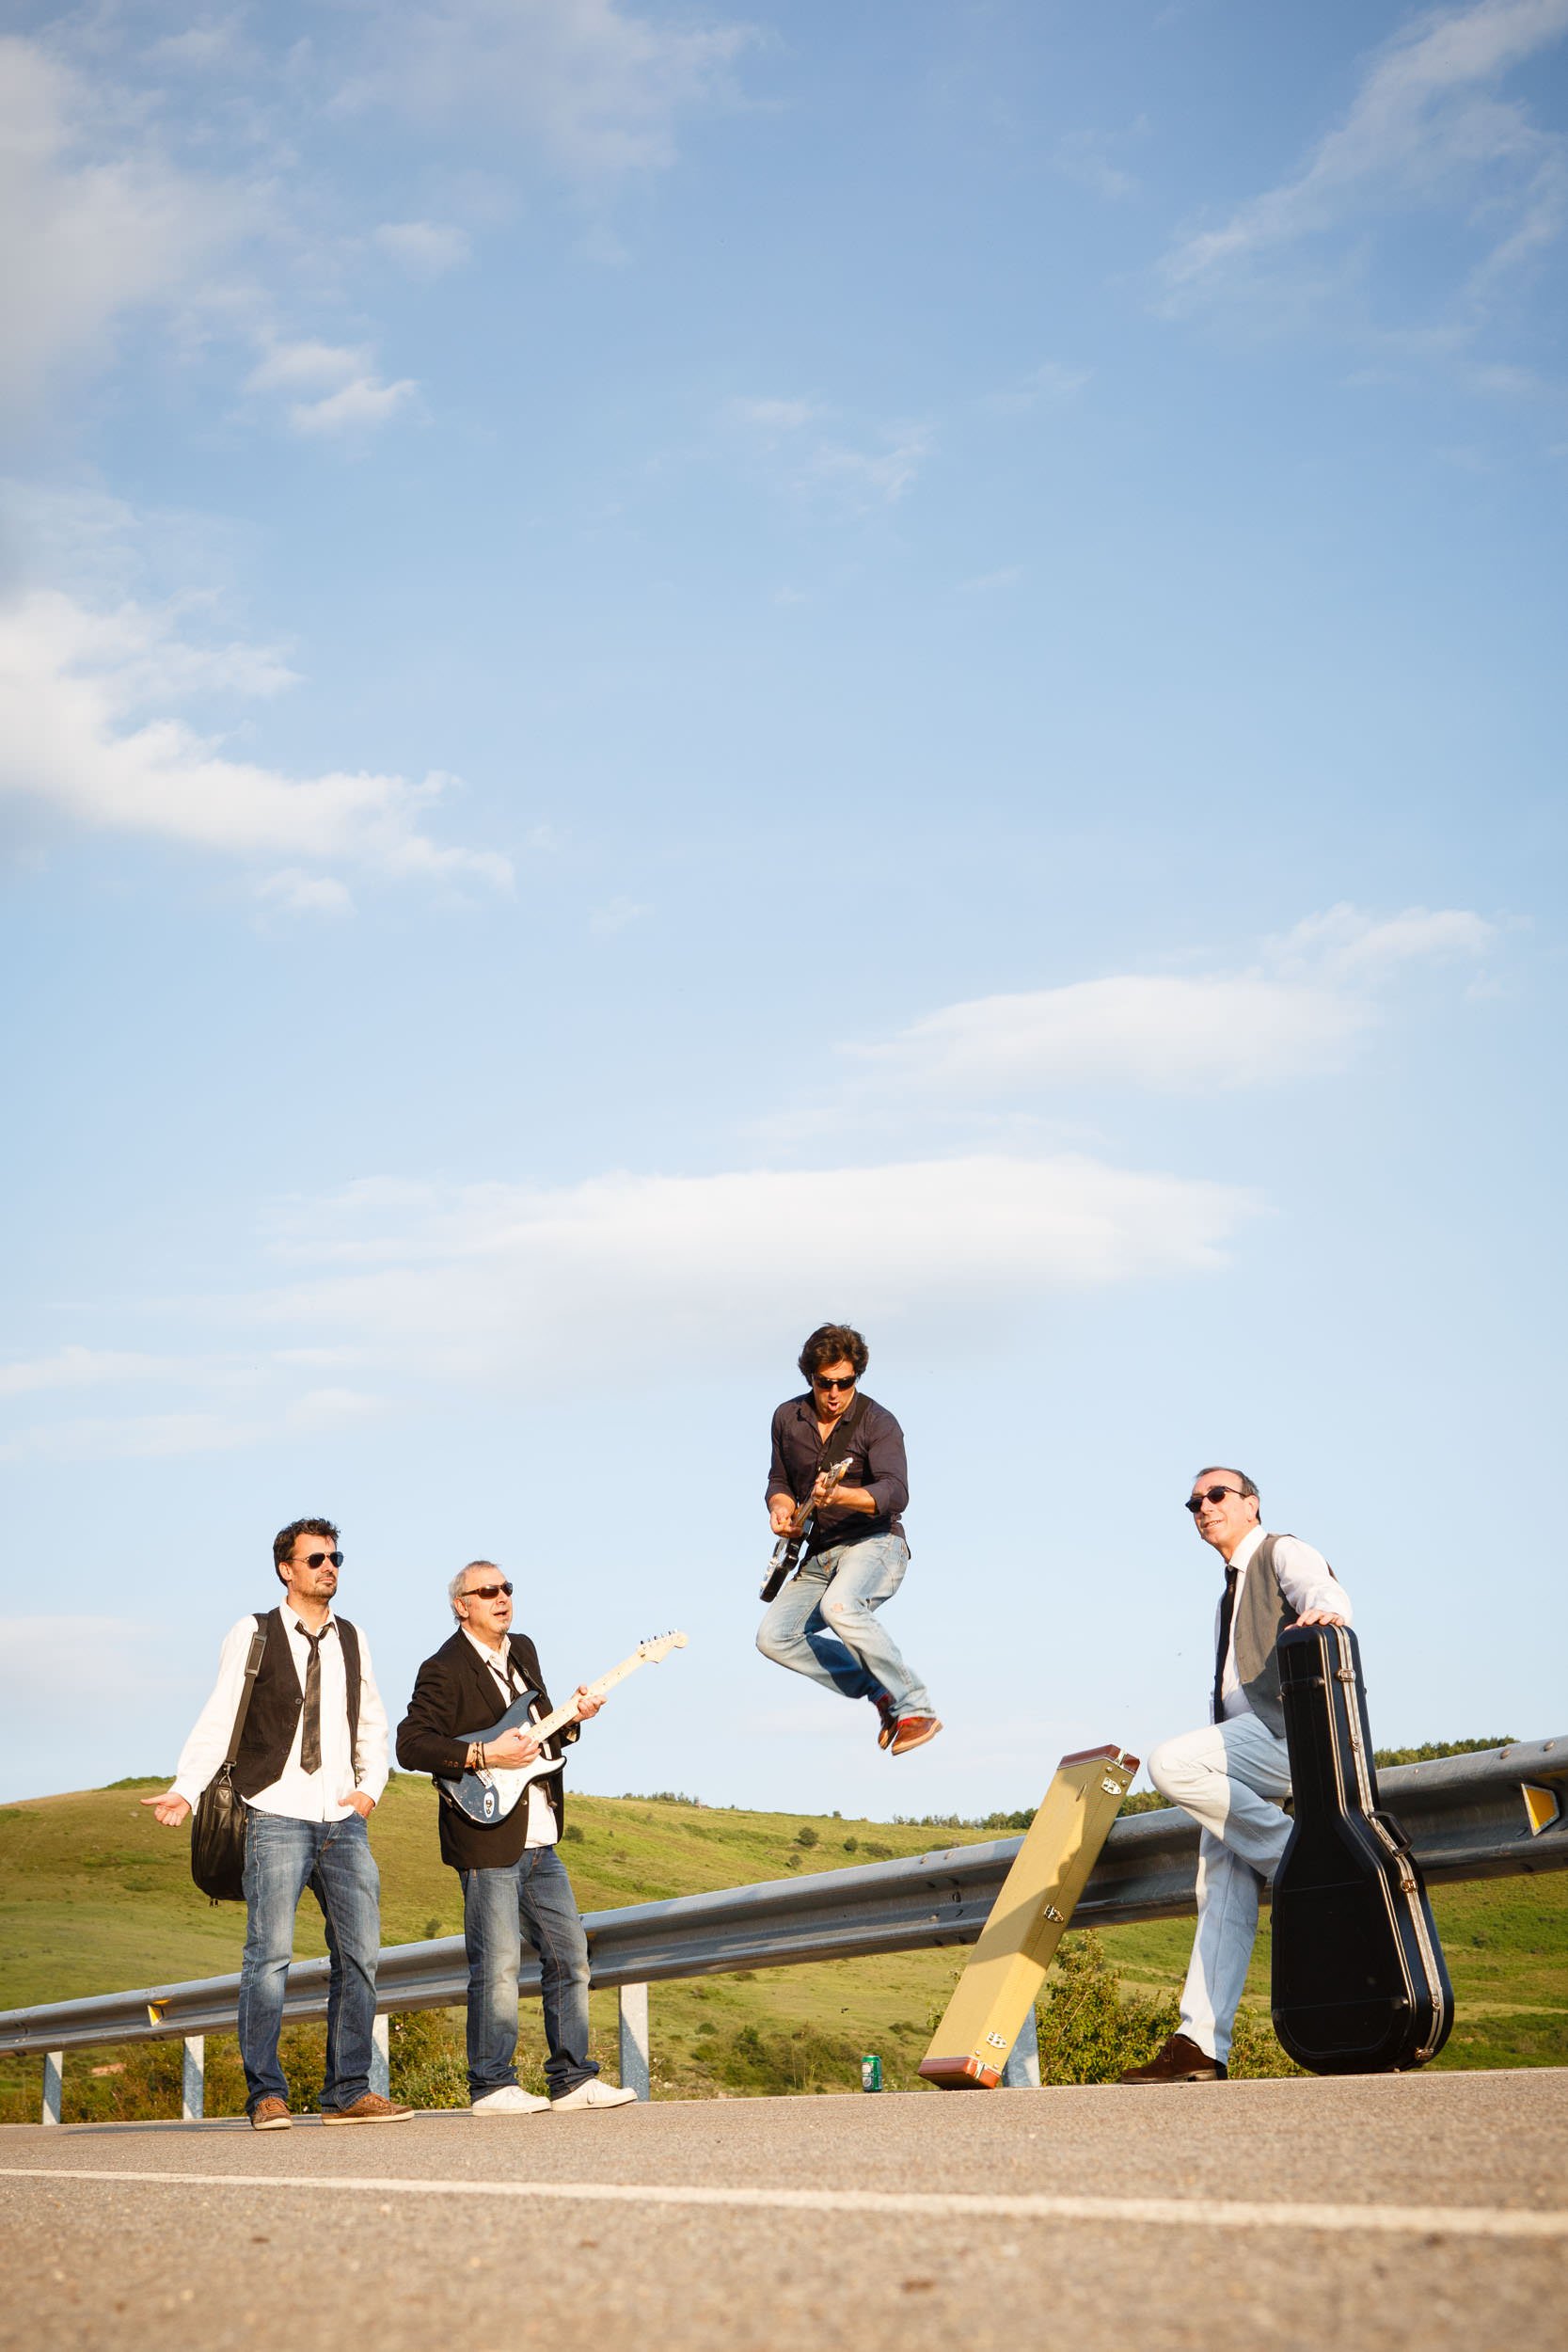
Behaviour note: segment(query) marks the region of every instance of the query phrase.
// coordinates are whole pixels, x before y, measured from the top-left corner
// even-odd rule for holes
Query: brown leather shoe
[[[252,2128],[258,2130],[275,2130],[291,2128],[293,2119],[284,2100],[275,2095],[263,2096],[250,2113],[249,2119]]]
[[[886,1751],[894,1740],[897,1728],[898,1719],[895,1707],[890,1695],[884,1692],[873,1702],[879,1716],[878,1746]]]
[[[1124,2071],[1117,2079],[1123,2084],[1160,2084],[1227,2080],[1227,2069],[1180,2031],[1172,2035],[1154,2058],[1144,2066]]]
[[[891,1754],[897,1756],[926,1743],[936,1737],[943,1727],[941,1721],[933,1715],[907,1715],[900,1718],[891,1742]]]
[[[327,2125],[374,2123],[408,2120],[417,2110],[398,2104],[375,2092],[367,2092],[347,2107],[323,2110],[322,2121]]]

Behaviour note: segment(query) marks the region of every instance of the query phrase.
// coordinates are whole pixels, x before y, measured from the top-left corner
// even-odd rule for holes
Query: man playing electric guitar
[[[764,1656],[850,1699],[871,1698],[879,1716],[879,1744],[897,1756],[927,1742],[942,1729],[927,1692],[874,1613],[899,1590],[909,1557],[900,1515],[909,1499],[903,1435],[895,1416],[858,1390],[869,1356],[863,1338],[849,1327],[829,1324],[810,1335],[798,1360],[810,1390],[782,1405],[774,1414],[767,1502],[774,1535],[792,1539],[809,1519],[800,1567],[772,1600],[758,1630],[757,1646]]]
[[[486,2117],[624,2106],[636,2092],[603,2084],[589,2053],[589,1965],[586,1938],[566,1871],[555,1851],[563,1822],[563,1777],[558,1762],[553,1773],[529,1781],[519,1801],[496,1822],[480,1825],[450,1801],[437,1808],[442,1858],[461,1875],[469,1976],[466,2041],[472,2112]],[[552,1712],[532,1641],[512,1633],[513,1587],[492,1562],[474,1561],[452,1579],[448,1592],[459,1630],[419,1669],[414,1693],[396,1738],[399,1765],[450,1783],[468,1772],[515,1772],[540,1756],[540,1745],[518,1726],[487,1740],[473,1727],[499,1723],[523,1692],[535,1692],[534,1720]],[[518,1979],[524,1932],[540,1959],[549,2100],[537,2099],[517,2083]],[[604,1703],[581,1685],[576,1692],[578,1722],[589,1720]],[[558,1735],[562,1747],[578,1737],[576,1722]]]

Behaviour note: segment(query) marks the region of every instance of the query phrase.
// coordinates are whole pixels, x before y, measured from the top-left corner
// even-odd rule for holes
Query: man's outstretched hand
[[[179,1827],[191,1813],[191,1807],[185,1799],[169,1790],[160,1795],[143,1798],[139,1801],[142,1805],[152,1809],[158,1821],[165,1826]]]

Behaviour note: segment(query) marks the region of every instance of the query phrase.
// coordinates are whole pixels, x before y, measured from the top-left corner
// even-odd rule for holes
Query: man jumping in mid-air
[[[792,1536],[810,1512],[812,1521],[799,1569],[771,1603],[757,1633],[762,1655],[851,1699],[870,1698],[879,1713],[879,1745],[899,1756],[932,1740],[942,1728],[925,1687],[911,1671],[875,1613],[898,1591],[910,1557],[900,1516],[909,1500],[903,1432],[894,1416],[858,1389],[869,1354],[862,1334],[846,1325],[827,1324],[813,1332],[801,1350],[798,1366],[811,1386],[780,1406],[774,1415],[767,1503],[774,1534]]]

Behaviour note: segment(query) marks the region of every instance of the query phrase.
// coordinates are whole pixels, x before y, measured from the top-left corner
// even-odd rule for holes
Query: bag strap
[[[258,1616],[247,1658],[243,1687],[225,1762],[230,1770],[236,1760],[257,1678],[266,1645],[265,1616]]]

